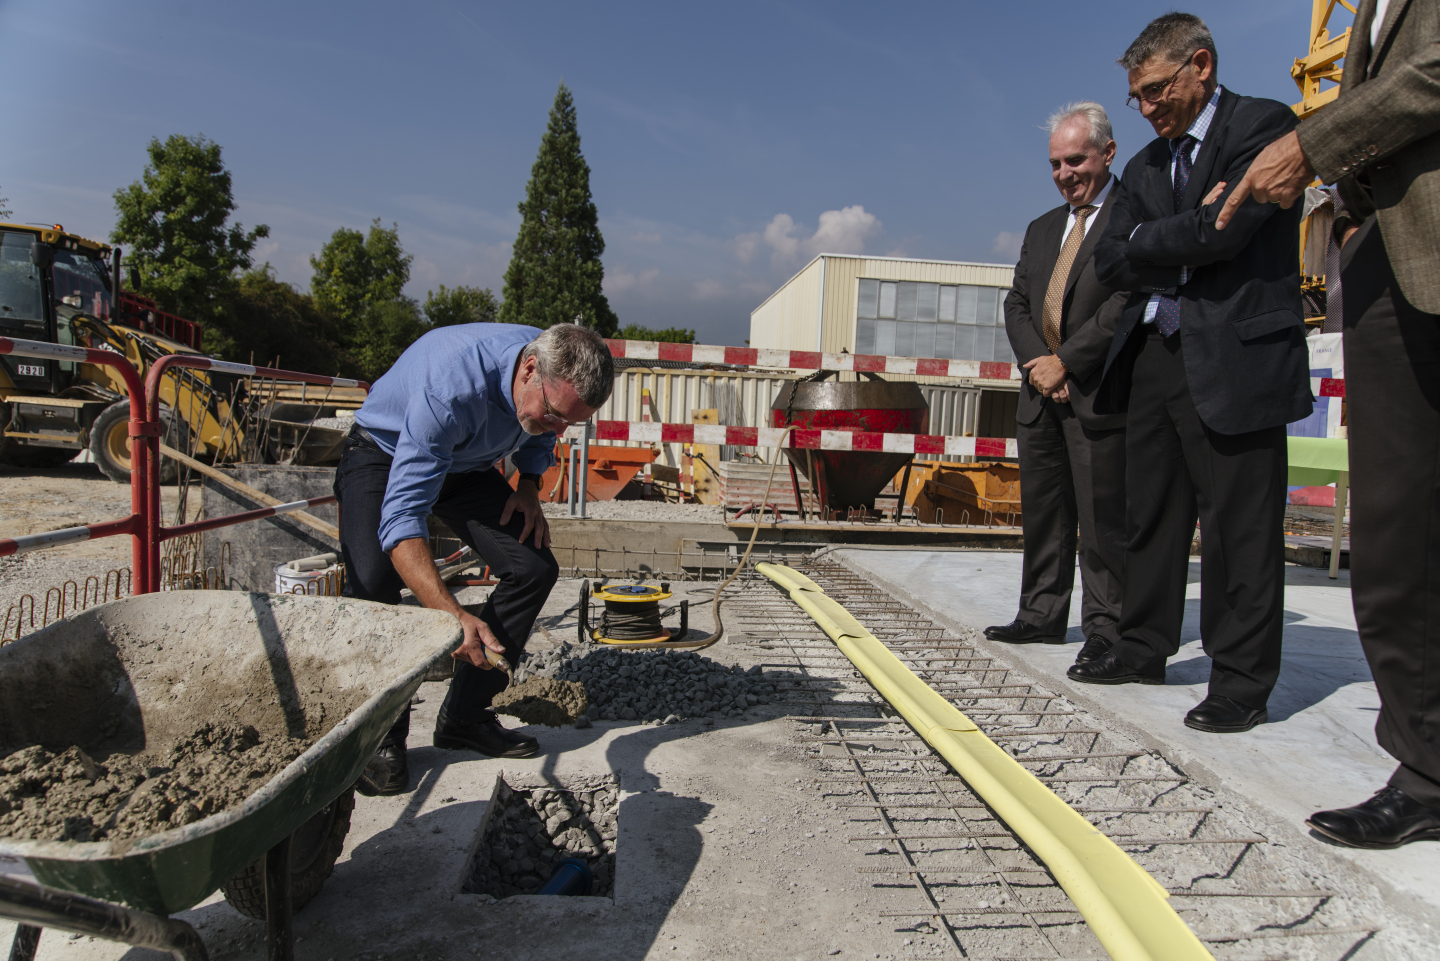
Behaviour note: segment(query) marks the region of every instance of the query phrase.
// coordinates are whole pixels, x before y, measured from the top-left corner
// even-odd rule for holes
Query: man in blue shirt
[[[614,364],[605,341],[594,332],[572,324],[557,324],[544,331],[521,325],[469,324],[440,328],[419,338],[376,384],[357,414],[337,469],[334,490],[339,502],[342,555],[347,569],[345,596],[395,605],[407,586],[424,606],[453,613],[464,630],[453,681],[441,707],[433,742],[436,747],[474,750],[492,757],[530,757],[539,750],[535,738],[503,729],[490,709],[492,698],[507,686],[505,672],[491,669],[485,647],[516,665],[536,618],[559,575],[538,495],[541,474],[554,463],[555,432],[589,419],[611,394]],[[429,549],[427,517],[433,511],[486,562],[499,581],[477,618],[463,611],[439,577]],[[406,750],[410,719],[406,711],[388,735],[358,784],[363,794],[396,794],[408,789]],[[494,465],[509,454],[520,475],[514,491]]]

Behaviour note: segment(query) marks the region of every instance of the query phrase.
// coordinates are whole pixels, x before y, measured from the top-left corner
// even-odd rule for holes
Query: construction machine
[[[0,336],[108,350],[125,356],[143,377],[151,364],[166,354],[202,354],[202,330],[199,324],[161,310],[155,302],[138,294],[133,276],[130,291],[121,288],[121,250],[53,227],[0,223]],[[119,374],[112,368],[94,364],[0,355],[0,461],[15,467],[57,467],[88,448],[101,471],[117,482],[130,481],[129,401]],[[285,398],[272,383],[260,389],[232,374],[173,368],[159,386],[165,446],[195,459],[240,461],[282,460],[291,463],[320,463],[338,450],[341,431],[309,425],[310,418],[336,413],[316,405],[280,404]],[[165,482],[176,477],[176,462],[162,456],[159,478]]]

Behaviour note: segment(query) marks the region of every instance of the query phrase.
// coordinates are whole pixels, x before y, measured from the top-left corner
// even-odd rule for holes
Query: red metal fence
[[[163,429],[159,406],[159,386],[167,370],[178,367],[342,387],[360,387],[368,391],[369,383],[350,379],[220,361],[198,355],[167,355],[152,364],[144,383],[127,359],[115,352],[0,337],[0,354],[58,359],[105,365],[118,369],[126,384],[130,402],[131,472],[131,515],[125,518],[0,540],[0,557],[107,536],[129,534],[132,538],[132,566],[135,593],[159,592],[161,585],[160,543],[170,539],[335,502],[334,495],[314,498],[170,527],[162,527],[158,475],[159,447]]]

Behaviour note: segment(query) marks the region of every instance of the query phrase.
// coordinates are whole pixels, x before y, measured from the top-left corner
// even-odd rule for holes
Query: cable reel
[[[581,584],[579,601],[578,634],[581,643],[596,643],[635,649],[668,648],[701,648],[714,642],[719,636],[689,639],[688,618],[689,599],[679,601],[680,627],[673,633],[662,625],[662,618],[677,608],[661,611],[660,602],[673,596],[668,582],[662,582],[658,587],[641,584],[610,585],[600,584],[593,588],[587,579]],[[596,598],[604,604],[598,627],[593,625],[592,603]]]

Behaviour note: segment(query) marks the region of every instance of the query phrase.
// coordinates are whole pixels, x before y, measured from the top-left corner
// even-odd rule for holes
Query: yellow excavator
[[[203,353],[201,325],[161,310],[153,301],[136,293],[138,278],[132,277],[129,291],[121,286],[120,250],[53,227],[0,223],[0,336],[108,350],[125,356],[143,378],[151,363],[170,353]],[[29,468],[56,467],[88,449],[99,469],[116,482],[129,482],[129,402],[123,381],[113,368],[85,363],[0,355],[0,463]],[[175,368],[160,384],[161,415],[166,431],[161,443],[197,459],[239,461],[287,458],[291,463],[321,463],[343,433],[276,418],[279,408],[272,384],[268,393],[234,375]],[[171,481],[178,472],[174,461],[162,457],[160,480]],[[299,421],[326,413],[314,406],[289,415]]]

